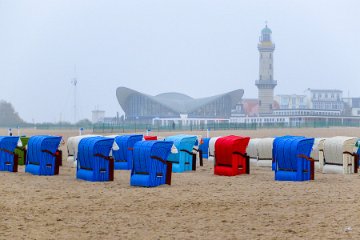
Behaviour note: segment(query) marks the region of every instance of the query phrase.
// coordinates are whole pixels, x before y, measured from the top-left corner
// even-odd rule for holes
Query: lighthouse
[[[275,49],[275,45],[272,41],[271,36],[272,32],[270,28],[269,29],[266,23],[266,27],[262,29],[261,34],[258,45],[259,57],[259,79],[255,83],[258,89],[259,114],[262,115],[272,114],[273,110],[274,94],[274,89],[278,83],[274,79],[273,68],[274,70],[273,57],[273,53]]]

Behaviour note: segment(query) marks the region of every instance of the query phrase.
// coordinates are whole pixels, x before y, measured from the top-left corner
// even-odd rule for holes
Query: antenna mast
[[[77,119],[77,85],[78,81],[77,79],[76,64],[74,67],[74,76],[72,80],[71,79],[71,83],[74,87],[74,123],[76,123]]]

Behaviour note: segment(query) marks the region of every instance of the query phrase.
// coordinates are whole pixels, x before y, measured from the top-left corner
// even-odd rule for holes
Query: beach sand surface
[[[60,169],[60,176],[33,176],[24,172],[24,167],[20,165],[18,173],[0,172],[0,239],[178,239],[360,239],[360,178],[358,174],[348,175],[323,174],[316,172],[315,181],[307,182],[274,182],[274,174],[270,169],[252,166],[251,174],[232,177],[214,176],[213,171],[213,163],[205,160],[204,167],[198,167],[197,172],[173,173],[172,186],[164,185],[154,188],[145,188],[129,187],[130,171],[116,171],[114,182],[99,182],[95,183],[76,180],[75,171],[66,160],[66,149],[64,144],[64,165]],[[211,132],[212,136],[233,134],[260,137],[279,136],[284,134],[328,137],[337,135],[352,136],[360,136],[360,128],[325,128],[323,129],[268,129],[245,131],[233,131]],[[44,134],[63,135],[66,141],[68,136],[77,135],[77,131],[45,131],[25,129],[21,134]],[[163,136],[177,134],[160,132],[152,134]],[[6,134],[7,129],[0,129],[0,134]],[[206,132],[194,132],[205,136]]]

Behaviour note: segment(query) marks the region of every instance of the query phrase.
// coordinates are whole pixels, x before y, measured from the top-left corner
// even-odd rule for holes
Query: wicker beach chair
[[[257,146],[258,155],[257,162],[257,166],[262,167],[272,167],[272,153],[274,138],[263,138],[258,141]]]
[[[18,155],[18,165],[25,165],[26,161],[27,143],[28,145],[29,137],[23,137],[23,136],[19,138],[19,141],[17,146],[15,150],[15,154]]]
[[[164,184],[172,185],[171,184],[172,163],[166,160],[172,148],[173,142],[163,141],[140,141],[135,143],[133,153],[133,167],[131,172],[130,185],[132,186],[155,187]]]
[[[314,161],[310,157],[310,155],[314,141],[314,138],[296,137],[287,137],[285,138],[281,138],[278,140],[274,150],[276,154],[275,180],[280,181],[303,181],[314,180]]]
[[[250,137],[246,137],[230,135],[228,136],[222,137],[216,140],[215,147],[215,159],[214,174],[216,175],[233,176],[241,174],[250,174],[250,161],[249,157],[246,152],[247,147],[250,139]]]
[[[34,175],[55,175],[59,174],[59,167],[61,163],[62,154],[60,150],[58,149],[62,139],[62,137],[58,136],[51,136],[42,135],[38,136],[33,136],[29,138],[26,159],[26,164],[25,171]]]
[[[109,156],[112,147],[114,142],[114,138],[102,137],[89,137],[81,139],[78,149],[77,162],[77,171],[76,175],[77,179],[80,179],[88,181],[113,181],[114,177],[114,162],[113,158]]]
[[[336,137],[328,138],[324,140],[323,144],[319,148],[319,167],[322,173],[339,173],[348,174],[357,173],[358,171],[359,158],[357,152],[356,146],[355,145],[358,139],[359,138],[353,137],[338,136]]]
[[[209,147],[208,160],[210,161],[214,161],[215,159],[215,144],[217,140],[218,139],[221,137],[211,137],[209,143]]]
[[[5,136],[0,136],[0,171],[2,171],[17,172],[18,168],[18,156],[15,152],[19,139],[19,137]]]
[[[182,172],[187,171],[196,170],[196,154],[193,153],[193,149],[195,145],[197,138],[196,136],[190,135],[184,135],[180,135],[170,136],[165,138],[165,141],[171,141],[177,149],[177,153],[170,153],[167,160],[172,162],[172,171],[175,172]]]
[[[132,159],[133,157],[133,148],[136,142],[142,141],[143,139],[143,135],[139,135],[133,134],[135,135],[127,135],[119,136],[115,137],[115,141],[119,148],[118,150],[113,150],[112,153],[115,162],[114,165],[115,170],[131,170],[133,165]]]

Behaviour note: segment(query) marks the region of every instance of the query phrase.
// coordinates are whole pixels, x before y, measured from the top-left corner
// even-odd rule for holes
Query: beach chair
[[[144,136],[144,140],[146,141],[153,140],[158,140],[157,136]]]
[[[280,181],[303,181],[314,180],[314,161],[310,157],[311,152],[314,141],[314,138],[296,137],[287,137],[285,138],[281,138],[278,140],[274,150],[276,154],[275,180]]]
[[[5,136],[0,136],[0,171],[18,172],[18,156],[15,152],[15,150],[19,140],[19,137]]]
[[[77,155],[79,142],[84,138],[100,136],[101,135],[92,135],[88,134],[90,135],[82,135],[69,137],[67,143],[67,150],[68,154],[67,161],[73,164],[71,165],[76,168],[77,164]]]
[[[257,144],[259,142],[260,138],[251,138],[247,147],[246,151],[250,159],[250,163],[252,164],[256,164],[257,162],[258,155]]]
[[[209,147],[210,138],[202,138],[202,143],[200,144],[199,149],[202,153],[202,157],[208,159]]]
[[[143,139],[143,135],[122,135],[124,136],[119,136],[115,137],[115,141],[119,148],[118,150],[113,150],[112,153],[115,162],[114,165],[115,170],[131,170],[133,164],[132,160],[133,156],[133,148],[136,142],[144,140]]]
[[[175,172],[182,172],[187,171],[196,170],[196,156],[193,152],[193,150],[197,137],[192,135],[176,135],[174,136],[170,136],[165,138],[165,141],[169,141],[173,142],[177,150],[177,153],[170,153],[167,160],[172,162],[172,171]]]
[[[324,142],[326,138],[315,138],[310,157],[313,159],[314,159],[315,165],[315,169],[319,169],[319,152],[321,151],[323,154],[324,146]]]
[[[114,142],[114,138],[102,137],[89,137],[81,139],[78,147],[77,164],[77,169],[76,178],[88,181],[113,181],[114,177],[114,159],[109,156],[111,150]]]
[[[257,162],[257,166],[262,167],[272,167],[272,154],[274,138],[263,138],[258,141],[257,146],[258,155]]]
[[[208,160],[210,161],[214,161],[215,159],[215,144],[217,140],[218,139],[221,137],[211,137],[209,143],[209,147]]]
[[[173,142],[163,141],[140,141],[135,143],[133,153],[133,167],[131,171],[130,185],[133,186],[154,187],[164,184],[172,185],[171,184],[172,163],[166,160],[172,148]]]
[[[18,155],[18,165],[25,165],[26,161],[27,143],[28,145],[29,137],[20,137],[19,140],[18,144],[15,150],[15,154]]]
[[[222,137],[216,140],[215,147],[215,159],[214,174],[217,175],[229,176],[233,176],[241,174],[250,174],[250,162],[249,157],[246,152],[247,147],[250,139],[250,137],[246,137],[230,135],[228,136]]]
[[[203,166],[203,154],[201,148],[200,150],[200,145],[201,145],[203,141],[201,136],[197,136],[197,141],[196,139],[195,144],[193,148],[193,151],[192,151],[195,156],[196,159],[195,160],[196,162],[194,163],[199,162],[200,167],[201,166]],[[195,167],[196,169],[196,165],[195,163]]]
[[[328,138],[324,140],[323,145],[324,146],[320,146],[319,155],[319,167],[322,173],[335,173],[350,174],[358,172],[358,167],[359,159],[355,145],[358,139],[359,138],[352,137],[338,136],[336,137]]]
[[[39,136],[33,136],[29,138],[26,157],[26,161],[25,172],[30,173],[34,175],[55,175],[59,174],[59,168],[61,161],[61,151],[58,149],[62,138],[58,136],[51,136],[41,135]]]

